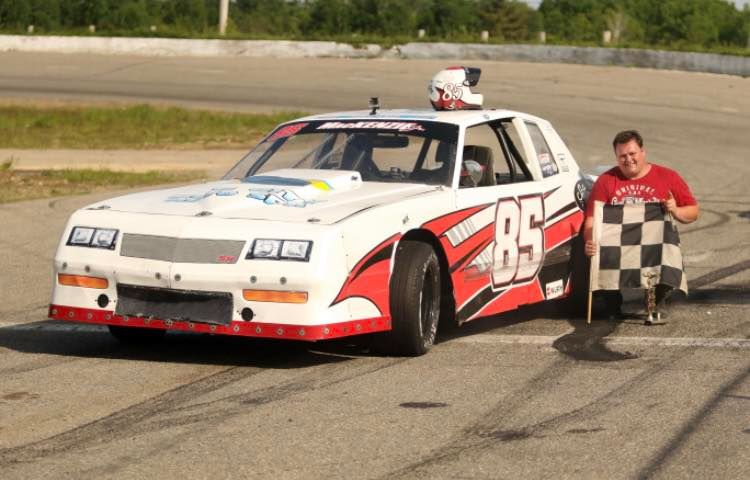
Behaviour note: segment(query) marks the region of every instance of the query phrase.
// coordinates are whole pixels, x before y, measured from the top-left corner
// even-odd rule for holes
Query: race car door
[[[460,157],[461,174],[455,179],[457,208],[466,214],[455,226],[446,232],[444,244],[448,253],[456,298],[457,317],[460,323],[482,316],[490,315],[513,309],[520,305],[544,300],[547,296],[539,278],[545,267],[546,246],[545,227],[546,213],[550,206],[547,201],[548,194],[561,186],[552,176],[544,177],[537,161],[537,154],[526,124],[521,118],[508,118],[471,126],[466,129]]]

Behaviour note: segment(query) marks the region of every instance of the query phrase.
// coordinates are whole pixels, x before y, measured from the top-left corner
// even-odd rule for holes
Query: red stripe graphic
[[[438,238],[447,231],[461,222],[482,210],[489,207],[494,206],[494,204],[485,204],[460,210],[434,219],[422,225],[422,227],[433,232]]]
[[[335,300],[330,304],[334,305],[349,298],[359,297],[367,299],[373,303],[382,315],[390,315],[389,300],[390,261],[395,243],[400,239],[401,234],[394,234],[374,248],[359,261],[351,271]]]
[[[582,225],[583,217],[583,212],[576,210],[573,214],[561,219],[557,222],[546,227],[545,232],[545,250],[548,251],[570,239],[577,235]]]
[[[488,304],[469,319],[470,320],[481,317],[493,315],[513,310],[522,305],[539,302],[545,300],[545,296],[537,277],[532,283],[509,289]]]

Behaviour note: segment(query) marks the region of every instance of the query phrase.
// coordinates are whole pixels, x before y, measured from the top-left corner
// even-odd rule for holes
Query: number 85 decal
[[[544,257],[544,225],[545,217],[543,196],[539,194],[517,197],[510,197],[499,199],[497,205],[495,223],[495,244],[493,248],[493,258],[492,283],[495,288],[527,283],[536,277],[543,263]]]

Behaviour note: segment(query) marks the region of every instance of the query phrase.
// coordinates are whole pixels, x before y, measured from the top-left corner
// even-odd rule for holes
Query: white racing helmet
[[[483,94],[473,93],[470,88],[477,85],[481,73],[481,69],[473,67],[454,66],[440,71],[431,80],[428,87],[430,102],[435,110],[448,110],[481,109],[483,102]]]

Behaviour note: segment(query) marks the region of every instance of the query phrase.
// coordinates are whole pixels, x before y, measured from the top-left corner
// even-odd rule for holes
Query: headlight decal
[[[267,239],[257,239],[253,244],[250,253],[253,258],[278,259],[282,241],[281,240]]]
[[[307,241],[290,241],[288,240],[283,242],[281,253],[281,258],[306,261],[309,257],[309,253],[311,245],[311,242]]]
[[[71,232],[66,245],[107,249],[113,250],[116,245],[117,236],[119,231],[115,229],[98,228],[92,227],[75,226]]]
[[[261,259],[301,261],[305,262],[309,261],[311,251],[313,242],[308,240],[292,240],[270,239],[255,239],[246,256],[246,259]]]

